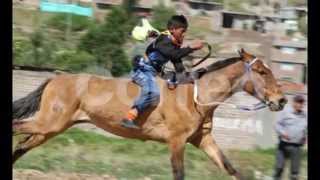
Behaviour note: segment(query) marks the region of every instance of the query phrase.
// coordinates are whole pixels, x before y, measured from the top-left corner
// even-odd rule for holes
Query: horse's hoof
[[[237,171],[234,175],[234,176],[236,179],[237,180],[244,180],[243,176],[238,172]]]

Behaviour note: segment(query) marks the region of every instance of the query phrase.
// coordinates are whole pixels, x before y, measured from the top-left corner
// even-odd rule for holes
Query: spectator
[[[276,155],[276,159],[274,179],[276,180],[280,180],[282,175],[283,170],[285,166],[285,161],[289,158],[291,163],[290,172],[290,180],[297,180],[298,178],[301,158],[301,147],[305,144],[306,140],[307,124],[307,115],[303,108],[304,106],[305,100],[303,96],[298,95],[294,97],[292,106],[286,108],[281,112],[276,124],[275,129],[278,135],[279,139],[279,143]]]

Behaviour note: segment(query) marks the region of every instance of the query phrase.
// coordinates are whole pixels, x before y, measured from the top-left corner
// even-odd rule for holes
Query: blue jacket
[[[307,115],[305,111],[299,112],[301,113],[296,113],[294,110],[291,106],[287,107],[282,111],[281,111],[277,120],[275,127],[275,129],[281,141],[298,144],[303,144],[304,138],[306,138],[307,132]],[[282,135],[286,133],[287,135],[288,133],[289,140],[283,138]]]
[[[183,72],[184,70],[184,66],[183,66],[181,58],[182,58],[188,55],[194,51],[192,48],[188,47],[181,48],[173,43],[170,37],[171,36],[161,34],[158,38],[147,47],[146,52],[146,53],[148,57],[152,63],[152,65],[159,73],[161,70],[162,66],[170,60],[173,64],[175,68],[176,72]]]

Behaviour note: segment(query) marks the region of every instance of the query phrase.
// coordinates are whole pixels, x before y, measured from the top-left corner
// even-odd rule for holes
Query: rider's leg
[[[132,108],[128,113],[128,114],[127,118],[123,119],[122,124],[124,127],[137,129],[139,128],[134,122],[138,115],[144,112],[147,108],[157,106],[160,100],[160,91],[155,79],[155,75],[150,72],[143,72],[141,71],[137,73],[138,74],[133,76],[133,80],[141,87],[141,92],[139,97],[135,102]]]
[[[168,88],[172,90],[176,88],[177,86],[177,81],[176,74],[174,71],[171,76],[167,81]]]

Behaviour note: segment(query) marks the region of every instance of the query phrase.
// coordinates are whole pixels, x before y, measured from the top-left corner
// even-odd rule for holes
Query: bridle
[[[251,106],[238,105],[231,103],[227,103],[223,102],[215,101],[208,103],[202,103],[198,101],[198,91],[197,80],[194,80],[194,100],[197,105],[202,106],[224,105],[228,105],[242,110],[250,111],[254,111],[267,107],[268,104],[269,106],[269,102],[267,100],[263,100],[260,102],[256,104],[253,104],[251,108]],[[257,62],[258,58],[256,56],[254,59],[249,62],[245,62],[245,72],[244,76],[249,78],[248,79],[253,83],[254,83],[251,76],[252,69],[252,65]],[[241,84],[242,88],[244,86],[244,82],[242,78]],[[254,85],[254,93],[257,93],[256,88]]]

